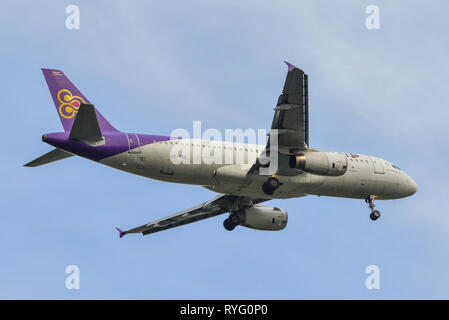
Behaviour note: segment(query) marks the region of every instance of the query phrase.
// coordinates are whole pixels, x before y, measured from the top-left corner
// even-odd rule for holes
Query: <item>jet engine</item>
[[[291,168],[296,169],[313,174],[327,176],[338,176],[342,175],[346,172],[348,163],[347,159],[343,154],[335,152],[312,151],[290,156],[289,163]]]
[[[288,220],[288,215],[285,210],[274,207],[255,205],[255,206],[242,210],[243,212],[240,213],[240,225],[250,228],[260,230],[270,230],[275,231],[282,230],[286,227]]]

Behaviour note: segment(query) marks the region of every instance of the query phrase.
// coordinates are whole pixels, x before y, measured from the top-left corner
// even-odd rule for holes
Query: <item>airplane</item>
[[[310,195],[360,199],[367,203],[371,220],[376,221],[381,215],[375,208],[375,200],[399,199],[410,196],[417,192],[417,184],[400,168],[388,161],[374,156],[350,153],[324,151],[309,146],[308,74],[285,60],[288,70],[283,89],[276,106],[269,136],[265,145],[186,138],[123,132],[112,126],[94,106],[60,70],[42,69],[44,75],[62,124],[64,131],[44,134],[42,140],[52,146],[53,150],[24,165],[28,167],[35,167],[77,155],[110,167],[148,178],[169,182],[202,186],[219,194],[215,198],[188,209],[125,231],[117,227],[121,239],[125,234],[138,233],[146,235],[224,214],[230,213],[223,223],[225,229],[231,231],[240,226],[260,230],[281,231],[287,226],[288,216],[286,210],[260,204],[273,199],[299,198]],[[197,148],[205,155],[220,151],[231,152],[231,163],[220,163],[201,161],[197,163],[172,163],[173,147],[182,147],[190,151]],[[276,171],[269,174],[261,173],[271,165],[267,158],[273,155],[277,156]],[[245,157],[237,157],[237,152],[242,152]],[[255,161],[246,164],[251,156]]]

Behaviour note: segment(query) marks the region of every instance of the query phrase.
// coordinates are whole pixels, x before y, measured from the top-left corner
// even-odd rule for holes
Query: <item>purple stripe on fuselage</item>
[[[128,139],[126,133],[116,132],[108,132],[104,134],[105,144],[98,146],[92,146],[83,142],[69,139],[70,132],[58,132],[54,133],[50,133],[43,136],[43,141],[53,146],[88,159],[96,161],[130,150],[129,149]],[[137,134],[141,147],[152,143],[170,140],[170,136],[165,136],[141,134]]]

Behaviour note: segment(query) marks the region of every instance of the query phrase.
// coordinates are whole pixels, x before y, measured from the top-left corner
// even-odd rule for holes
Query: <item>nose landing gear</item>
[[[367,203],[369,208],[371,211],[370,218],[372,221],[376,221],[380,216],[381,215],[379,211],[374,209],[375,207],[375,203],[374,205],[375,196],[373,195],[371,195],[365,198],[365,202]]]

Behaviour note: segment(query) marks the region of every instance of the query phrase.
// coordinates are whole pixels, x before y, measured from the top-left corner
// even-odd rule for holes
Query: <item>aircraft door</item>
[[[374,173],[379,174],[383,174],[385,173],[385,169],[382,162],[379,158],[371,157],[371,159],[373,163]]]
[[[139,154],[141,153],[140,142],[138,135],[136,134],[127,133],[126,136],[127,136],[129,149],[128,153],[133,154]]]

